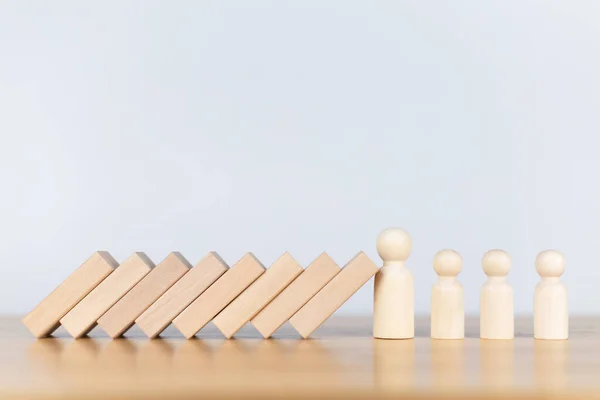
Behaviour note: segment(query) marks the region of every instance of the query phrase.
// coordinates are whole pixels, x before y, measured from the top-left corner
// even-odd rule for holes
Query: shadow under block
[[[98,320],[98,324],[110,337],[115,338],[119,337],[133,325],[136,319],[187,272],[191,267],[190,263],[178,252],[172,252],[160,263],[155,267],[134,287],[113,306]]]
[[[360,252],[321,290],[298,311],[290,320],[291,325],[298,331],[303,338],[306,338],[325,321],[346,301],[378,271],[378,267],[368,258],[364,252]]]
[[[288,286],[253,318],[251,322],[264,338],[268,338],[288,320],[318,292],[338,274],[341,269],[326,253],[323,253],[315,260]]]
[[[143,253],[138,252],[133,254],[117,268],[68,313],[59,321],[71,335],[76,339],[86,335],[92,329],[96,326],[97,320],[132,288],[154,267],[153,262]]]
[[[23,319],[23,323],[38,339],[49,335],[60,326],[60,319],[66,315],[69,311],[111,273],[118,266],[118,262],[107,252],[101,251],[95,253],[77,269],[70,275]]]
[[[135,322],[146,335],[150,338],[155,338],[188,306],[211,285],[228,270],[228,266],[216,252],[211,252],[203,258],[171,287],[155,302],[137,318]]]
[[[214,318],[213,322],[218,329],[229,339],[244,325],[251,319],[266,305],[291,283],[303,270],[303,269],[290,254],[286,252],[255,281]]]
[[[191,338],[261,275],[265,272],[265,268],[255,257],[252,253],[247,253],[220,278],[186,308],[180,315],[173,320],[173,323],[186,338]]]

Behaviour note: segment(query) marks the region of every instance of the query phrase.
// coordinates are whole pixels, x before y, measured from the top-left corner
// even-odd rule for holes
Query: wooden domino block
[[[117,268],[59,321],[74,338],[79,338],[86,335],[90,330],[94,328],[99,318],[145,276],[154,266],[153,262],[143,253],[138,252],[129,257],[123,264]]]
[[[252,253],[247,253],[232,267],[220,278],[195,300],[178,316],[173,321],[174,324],[187,339],[191,338],[242,292],[260,276],[264,273],[265,267],[256,259]]]
[[[149,338],[155,338],[189,305],[220,277],[228,270],[228,266],[216,252],[210,252],[172,286],[155,302],[136,319],[136,323]]]
[[[191,267],[190,263],[178,252],[172,252],[150,272],[134,287],[103,315],[98,321],[98,325],[113,338],[119,337],[133,325],[136,319],[187,272]]]
[[[214,318],[213,322],[218,329],[229,339],[245,324],[251,319],[266,305],[291,283],[303,270],[301,266],[296,262],[290,254],[286,252],[263,274]]]
[[[66,279],[40,303],[23,319],[23,323],[38,339],[49,335],[57,329],[60,325],[60,319],[65,316],[68,312],[112,272],[118,266],[118,262],[107,252],[101,251],[95,253]]]
[[[264,338],[268,338],[303,306],[333,278],[341,271],[340,267],[325,253],[323,253],[315,260],[288,286],[251,320],[251,322]]]
[[[310,300],[290,319],[290,323],[300,334],[304,338],[306,338],[327,319],[346,301],[378,271],[377,266],[368,258],[364,252],[360,252],[322,289]]]

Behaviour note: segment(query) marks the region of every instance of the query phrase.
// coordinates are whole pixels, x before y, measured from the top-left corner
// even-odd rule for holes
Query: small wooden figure
[[[536,286],[534,294],[534,339],[544,339],[563,340],[568,338],[568,303],[566,286],[559,280],[565,269],[565,258],[561,253],[551,250],[547,250],[538,254],[536,261],[536,269],[541,278],[541,282]]]
[[[511,267],[511,259],[507,252],[500,250],[490,250],[483,256],[482,265],[484,271],[488,278],[481,291],[480,300],[480,339],[494,339],[509,340],[514,338],[514,296],[512,286],[507,282],[506,277]]]
[[[453,250],[440,250],[434,257],[433,265],[435,272],[439,275],[439,279],[434,285],[432,290],[431,305],[431,338],[436,339],[463,339],[465,322],[464,313],[464,300],[463,287],[456,279],[462,268],[462,259],[459,253]]]
[[[383,265],[375,275],[374,294],[374,317],[373,334],[375,338],[388,339],[407,339],[414,338],[414,281],[411,273],[405,266],[405,261],[411,253],[412,241],[408,233],[398,228],[388,228],[377,237],[377,251],[383,261]]]

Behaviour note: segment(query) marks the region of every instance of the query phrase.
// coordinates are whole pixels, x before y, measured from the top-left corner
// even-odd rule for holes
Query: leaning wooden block
[[[143,253],[134,253],[119,267],[95,288],[80,302],[68,313],[59,321],[74,338],[79,338],[86,335],[90,330],[94,328],[99,318],[145,276],[154,266],[153,262]]]
[[[307,338],[310,334],[324,322],[346,301],[378,271],[377,266],[368,258],[364,252],[360,252],[335,277],[290,319],[292,326],[300,333],[303,338]]]
[[[118,266],[118,262],[107,252],[101,251],[95,253],[66,279],[27,315],[23,320],[26,327],[38,338],[48,336],[60,326],[60,319],[66,315],[69,311],[111,273]]]
[[[155,302],[136,319],[136,323],[149,338],[155,338],[189,305],[220,277],[228,270],[228,266],[217,253],[211,252],[201,260],[170,288]]]
[[[252,318],[267,304],[295,279],[303,270],[301,266],[296,262],[290,254],[286,252],[263,274],[214,318],[213,322],[218,329],[229,339],[245,324]]]
[[[119,337],[133,325],[136,319],[189,270],[191,266],[187,260],[178,252],[172,252],[165,259],[154,268],[134,287],[103,315],[98,321],[98,325],[113,338]]]
[[[315,260],[288,286],[251,320],[251,322],[264,338],[268,338],[303,306],[336,275],[340,272],[340,268],[325,252]]]
[[[180,315],[173,320],[174,324],[182,333],[188,339],[192,337],[263,273],[266,268],[250,253],[249,252],[184,310]]]

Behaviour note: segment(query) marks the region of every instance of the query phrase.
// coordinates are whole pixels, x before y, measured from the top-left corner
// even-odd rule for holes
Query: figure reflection
[[[480,380],[483,385],[500,388],[513,386],[514,380],[514,340],[479,340],[480,352]]]
[[[534,340],[533,346],[534,354],[534,366],[536,386],[543,388],[558,389],[566,388],[568,382],[567,377],[567,373],[569,353],[569,342],[566,340]]]
[[[443,388],[448,387],[458,387],[466,384],[465,363],[465,340],[436,340],[432,339],[430,342],[431,350],[431,379],[434,386]]]
[[[399,390],[411,388],[415,385],[415,339],[401,340],[392,340],[376,339],[374,342],[374,368],[375,386],[379,389],[387,391],[390,390]]]

